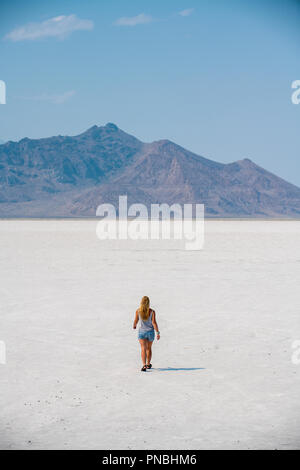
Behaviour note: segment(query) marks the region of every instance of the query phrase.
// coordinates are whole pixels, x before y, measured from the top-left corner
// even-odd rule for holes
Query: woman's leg
[[[152,346],[153,342],[151,341],[147,341],[146,352],[146,363],[148,366],[151,362],[152,354]]]
[[[146,366],[146,359],[147,343],[148,341],[144,339],[140,339],[139,341],[141,346],[141,358],[144,366],[145,364]]]

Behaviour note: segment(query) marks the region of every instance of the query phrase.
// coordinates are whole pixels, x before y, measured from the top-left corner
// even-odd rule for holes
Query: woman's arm
[[[134,322],[133,325],[133,329],[136,329],[139,319],[139,316],[138,311],[137,309],[135,316]]]
[[[158,327],[158,325],[156,321],[156,316],[155,311],[153,311],[152,318],[152,323],[155,330],[157,334],[157,340],[161,339],[160,338],[160,333]]]

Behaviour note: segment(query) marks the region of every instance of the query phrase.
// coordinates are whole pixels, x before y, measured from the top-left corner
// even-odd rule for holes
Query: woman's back
[[[150,331],[154,330],[154,328],[152,323],[153,309],[152,311],[151,308],[149,312],[150,314],[147,320],[143,320],[140,314],[139,312],[140,324],[140,331]]]

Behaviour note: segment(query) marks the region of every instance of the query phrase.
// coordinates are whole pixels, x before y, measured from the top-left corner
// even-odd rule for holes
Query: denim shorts
[[[149,330],[151,331],[139,331],[138,335],[138,339],[145,339],[149,341],[153,342],[155,338],[155,335],[154,330]]]

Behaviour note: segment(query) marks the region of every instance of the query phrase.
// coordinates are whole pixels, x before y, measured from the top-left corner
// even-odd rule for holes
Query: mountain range
[[[0,145],[0,217],[88,217],[95,216],[98,205],[102,203],[111,203],[117,206],[119,195],[128,195],[128,204],[137,203],[146,204],[148,208],[155,203],[205,203],[205,217],[296,218],[300,216],[300,189],[257,165],[253,161],[246,159],[227,164],[219,163],[195,154],[168,140],[162,140],[151,143],[145,143],[119,129],[115,124],[109,123],[105,126],[94,126],[82,134],[75,136],[58,136],[40,139],[25,138],[17,142],[10,141]]]

